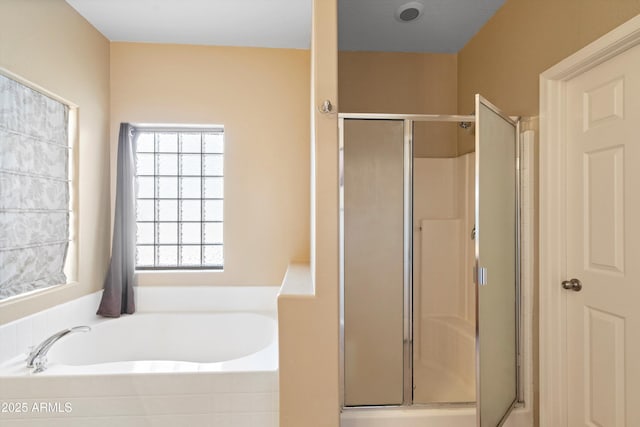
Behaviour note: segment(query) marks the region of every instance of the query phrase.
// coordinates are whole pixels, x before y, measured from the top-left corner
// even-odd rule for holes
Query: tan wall
[[[340,51],[338,55],[339,66],[338,70],[340,103],[339,112],[417,113],[432,114],[457,114],[457,54]]]
[[[417,53],[373,52],[359,52],[343,51],[338,53],[338,80],[340,104],[339,112],[438,114],[457,114],[457,54]],[[414,131],[414,156],[419,157],[453,157],[457,155],[456,128],[446,124],[431,123],[427,125],[416,123]]]
[[[467,114],[473,110],[473,95],[479,92],[510,115],[538,116],[539,86],[538,76],[543,71],[634,16],[640,12],[640,0],[507,0],[504,5],[467,45],[458,53],[458,112]]]
[[[0,5],[0,66],[13,73],[78,106],[79,118],[78,155],[79,231],[78,284],[55,288],[38,295],[0,305],[0,323],[4,323],[95,291],[101,289],[109,254],[109,159],[108,138],[109,90],[109,42],[68,5],[62,0],[1,0]]]
[[[315,294],[309,297],[295,296],[279,299],[279,331],[280,353],[279,377],[280,383],[280,427],[339,427],[339,383],[338,274],[338,131],[336,114],[320,114],[316,108],[327,98],[337,106],[337,0],[314,0],[312,25],[311,112],[311,270]]]
[[[117,130],[120,122],[149,123],[220,124],[225,125],[225,272],[205,273],[149,273],[140,275],[139,284],[177,285],[278,285],[282,280],[288,263],[294,260],[309,260],[309,81],[310,69],[309,52],[304,50],[218,47],[129,43],[111,43],[111,112],[112,182],[115,182],[115,157],[117,145]]]
[[[479,92],[510,115],[539,116],[539,74],[545,70],[636,15],[640,12],[640,0],[507,0],[505,4],[468,44],[459,52],[458,89],[459,113],[467,113],[473,109],[473,95]],[[537,423],[537,350],[538,346],[537,331],[537,286],[534,292],[533,346],[534,350],[534,415]],[[469,150],[473,145],[473,138],[460,132],[459,151]],[[537,128],[535,121],[524,126]],[[537,201],[533,210],[537,211]],[[533,220],[537,223],[537,213]],[[537,256],[533,263],[537,265]]]

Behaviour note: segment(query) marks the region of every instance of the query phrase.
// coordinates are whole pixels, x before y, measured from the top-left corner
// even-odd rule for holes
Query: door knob
[[[580,280],[574,278],[570,280],[566,280],[562,282],[562,288],[566,290],[572,290],[576,292],[578,292],[582,289],[582,285],[580,281]]]

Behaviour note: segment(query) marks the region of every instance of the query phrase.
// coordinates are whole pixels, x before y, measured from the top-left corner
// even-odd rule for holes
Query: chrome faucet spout
[[[88,326],[77,326],[71,328],[59,331],[46,339],[32,350],[27,358],[27,368],[37,368],[32,372],[36,373],[44,371],[46,368],[46,355],[52,346],[60,339],[72,333],[79,332],[88,332],[92,329]]]

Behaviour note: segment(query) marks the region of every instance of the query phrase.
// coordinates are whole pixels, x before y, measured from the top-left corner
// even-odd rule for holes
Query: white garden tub
[[[250,425],[257,427],[278,426],[278,357],[276,299],[278,287],[142,287],[137,289],[137,313],[114,319],[100,318],[94,315],[100,294],[90,295],[0,327],[0,346],[4,360],[0,360],[0,401],[13,403],[13,411],[0,412],[0,425],[5,420],[32,420],[38,426],[49,419],[54,426],[64,418],[64,425],[113,425],[112,417],[118,417],[118,425],[176,425],[230,427]],[[90,325],[91,332],[71,334],[58,341],[48,353],[48,369],[36,374],[27,368],[24,360],[28,345],[35,345],[56,331],[78,325]],[[48,408],[71,408],[71,411],[33,411],[33,405],[43,403],[59,403]],[[16,404],[24,402],[29,411],[15,412]]]

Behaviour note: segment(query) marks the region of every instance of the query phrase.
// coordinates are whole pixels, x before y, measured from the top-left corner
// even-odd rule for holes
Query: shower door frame
[[[468,122],[475,123],[476,115],[445,115],[411,114],[355,113],[338,113],[339,143],[339,325],[339,358],[340,406],[342,410],[369,408],[413,408],[446,407],[470,407],[475,406],[476,402],[413,403],[413,258],[413,126],[414,122]],[[405,263],[403,269],[403,397],[401,405],[385,405],[345,406],[345,384],[344,297],[345,286],[344,275],[344,142],[344,120],[380,120],[399,121],[403,122],[404,196],[403,206],[404,212],[403,239],[404,257]]]
[[[478,230],[480,229],[479,205],[480,201],[480,184],[479,175],[481,167],[479,145],[481,124],[479,118],[480,107],[484,106],[515,128],[515,209],[515,238],[516,242],[515,253],[515,297],[516,301],[515,312],[516,323],[515,327],[516,333],[515,351],[516,355],[516,361],[515,396],[507,411],[499,421],[498,427],[502,426],[519,403],[523,403],[522,372],[523,367],[522,358],[522,315],[521,311],[522,299],[522,293],[521,289],[522,277],[521,241],[522,237],[521,210],[521,153],[522,149],[521,132],[521,117],[515,117],[509,116],[496,106],[481,95],[476,93],[475,98],[476,111],[475,122],[476,126],[475,143],[476,152],[475,165],[475,223]],[[475,314],[476,344],[476,399],[475,404],[477,408],[477,426],[481,426],[480,411],[481,400],[480,357],[480,295],[480,267],[479,261],[480,255],[480,238],[475,237],[475,271],[474,276],[476,288]]]

